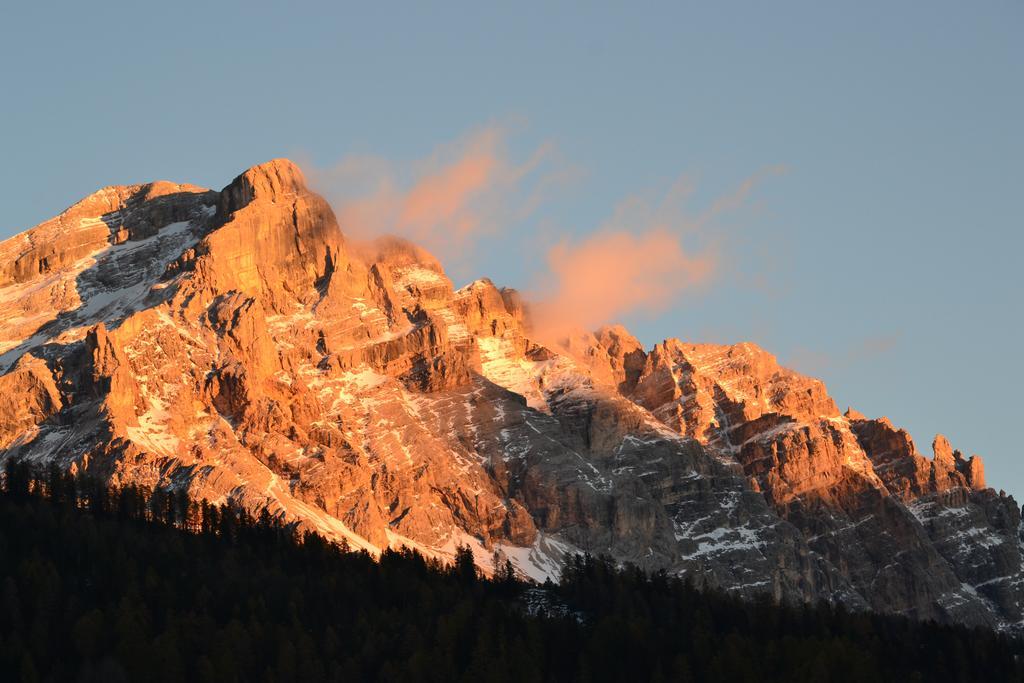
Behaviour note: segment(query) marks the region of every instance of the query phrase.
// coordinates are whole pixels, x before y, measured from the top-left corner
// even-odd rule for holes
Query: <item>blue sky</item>
[[[657,314],[637,309],[619,315],[647,344],[668,336],[712,342],[756,341],[793,367],[823,377],[838,402],[907,427],[925,453],[935,432],[947,433],[955,447],[984,455],[991,485],[1024,495],[1018,395],[1024,383],[1021,259],[1024,199],[1024,4],[997,0],[983,3],[678,3],[594,8],[591,3],[515,4],[504,10],[467,3],[438,6],[307,4],[94,3],[6,8],[0,32],[0,151],[0,238],[30,227],[103,185],[167,178],[219,188],[247,166],[284,155],[325,171],[352,159],[375,159],[400,181],[484,130],[500,130],[502,155],[510,169],[524,168],[544,149],[542,166],[488,205],[481,233],[450,267],[458,281],[486,274],[501,283],[534,290],[554,243],[577,244],[602,228],[629,197],[654,207],[682,176],[694,187],[683,212],[692,219],[769,167],[738,204],[698,226],[683,218],[676,227],[687,250],[714,250],[717,264],[709,281],[679,290]],[[544,188],[542,200],[520,212],[535,188]]]

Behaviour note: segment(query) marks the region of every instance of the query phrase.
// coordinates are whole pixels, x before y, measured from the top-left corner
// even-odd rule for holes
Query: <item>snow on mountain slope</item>
[[[433,256],[410,244],[389,238],[372,245],[350,245],[327,203],[306,188],[300,169],[282,159],[247,170],[219,193],[167,183],[103,189],[54,219],[0,245],[0,457],[52,462],[109,479],[186,490],[193,497],[270,513],[370,552],[402,544],[441,558],[468,544],[485,571],[506,558],[532,579],[557,577],[564,552],[604,553],[650,570],[662,569],[745,595],[766,592],[785,600],[825,600],[922,617],[1014,628],[1022,622],[1020,512],[1012,500],[985,487],[980,459],[965,459],[937,440],[934,459],[923,458],[887,421],[840,414],[821,382],[787,370],[755,345],[715,346],[668,340],[648,351],[619,326],[545,345],[535,340],[520,296],[482,279],[456,291]]]

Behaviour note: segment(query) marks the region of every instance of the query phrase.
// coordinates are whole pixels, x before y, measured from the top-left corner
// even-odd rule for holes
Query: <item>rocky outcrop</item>
[[[0,448],[5,449],[20,441],[29,440],[36,436],[40,425],[63,409],[64,399],[56,385],[54,377],[49,367],[38,357],[26,354],[19,361],[13,369],[0,377]]]
[[[643,366],[636,380],[612,373],[613,358],[623,359],[621,334],[568,339],[563,345],[572,355],[675,431],[692,438],[741,467],[751,489],[761,492],[776,514],[798,528],[812,550],[826,559],[871,607],[925,617],[994,625],[1016,623],[1019,597],[1006,598],[1000,591],[1018,575],[1020,551],[1015,524],[986,487],[981,459],[975,456],[967,460],[940,435],[934,440],[932,460],[918,455],[909,436],[885,419],[871,420],[852,410],[841,416],[821,383],[780,367],[772,356],[752,344],[725,346],[690,344],[670,339],[646,352],[627,345],[634,364]],[[933,513],[963,515],[967,505],[976,523],[956,530],[930,520]],[[982,522],[985,509],[999,509],[998,522]],[[992,575],[970,568],[976,564],[992,569]],[[896,564],[885,560],[895,555],[905,558]]]
[[[976,596],[1006,621],[1019,622],[1021,618],[1020,596],[1017,588],[1024,580],[1021,570],[1020,512],[1012,498],[985,488],[983,464],[977,455],[967,459],[941,434],[934,438],[932,459],[921,456],[907,432],[894,428],[888,419],[869,420],[858,414],[851,421],[852,427],[878,473],[894,496],[900,499],[921,524],[928,538],[970,596],[945,598],[956,610]]]
[[[937,437],[932,459],[918,455],[909,437],[886,420],[838,410],[821,382],[782,368],[771,355],[751,343],[723,346],[667,340],[649,350],[619,325],[542,344],[531,332],[529,308],[516,292],[482,279],[456,290],[434,257],[401,239],[351,245],[327,203],[307,188],[300,169],[285,159],[250,168],[219,192],[165,183],[104,189],[52,220],[0,245],[8,265],[0,274],[0,458],[25,458],[91,472],[110,480],[185,490],[193,497],[269,513],[371,552],[403,544],[444,559],[466,542],[486,570],[498,549],[523,573],[538,579],[557,575],[564,552],[586,551],[677,574],[742,595],[767,593],[786,601],[824,600],[927,618],[1013,628],[1021,621],[1020,513],[1013,500],[985,488],[983,466]]]

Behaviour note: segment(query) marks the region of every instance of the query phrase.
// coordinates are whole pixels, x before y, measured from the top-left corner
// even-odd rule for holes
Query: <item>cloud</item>
[[[631,195],[617,205],[608,221],[589,236],[574,241],[562,238],[547,253],[548,273],[534,289],[533,300],[535,335],[552,342],[574,329],[592,330],[603,324],[617,322],[628,316],[657,314],[696,294],[700,288],[713,280],[722,270],[722,236],[712,229],[716,217],[743,206],[751,190],[764,177],[782,172],[782,167],[770,167],[747,179],[732,193],[713,200],[705,210],[695,213],[689,205],[695,188],[692,178],[686,175],[679,177],[660,198],[653,199],[648,195]]]
[[[742,182],[734,191],[710,201],[701,211],[690,206],[696,185],[690,175],[679,176],[664,192],[629,195],[615,206],[609,218],[586,235],[554,228],[542,217],[539,222],[540,233],[524,224],[553,193],[579,180],[580,170],[559,158],[553,144],[542,144],[514,162],[506,147],[507,129],[491,124],[438,147],[426,159],[398,163],[378,156],[349,156],[331,168],[312,168],[311,184],[332,203],[343,231],[359,243],[390,234],[405,238],[435,255],[451,275],[465,276],[485,237],[500,235],[505,245],[546,256],[542,260],[546,270],[527,290],[536,335],[549,339],[575,328],[592,329],[633,315],[655,315],[694,294],[729,265],[719,257],[726,239],[715,223],[720,216],[745,206],[752,190],[763,178],[783,172],[783,167],[767,167]],[[523,263],[523,272],[537,271],[534,263]]]
[[[850,349],[848,357],[850,362],[857,362],[870,359],[877,356],[890,352],[899,344],[900,333],[875,337],[866,338]]]
[[[638,234],[625,231],[603,230],[575,243],[563,241],[549,250],[547,260],[551,275],[551,293],[536,304],[536,324],[543,337],[557,335],[576,327],[590,330],[628,314],[639,313],[654,314],[665,309],[684,291],[709,280],[715,268],[715,255],[709,251],[694,256],[686,252],[678,235],[666,227],[657,227]]]
[[[428,158],[406,163],[398,163],[374,156],[351,156],[329,169],[313,169],[312,185],[332,203],[343,232],[357,240],[367,240],[386,235],[394,235],[408,239],[431,252],[448,268],[464,266],[478,240],[485,235],[497,233],[526,218],[542,203],[552,188],[571,179],[574,174],[558,161],[552,145],[540,145],[521,164],[511,161],[505,146],[506,130],[494,125],[476,130],[452,143],[438,147]]]
[[[696,227],[700,228],[706,225],[719,215],[740,208],[746,202],[749,195],[756,186],[765,179],[772,176],[779,176],[788,172],[788,168],[784,165],[774,165],[763,168],[742,182],[734,191],[715,200],[709,208],[696,221]]]
[[[787,363],[802,372],[814,375],[844,369],[870,361],[891,351],[897,347],[902,333],[896,333],[863,338],[853,343],[846,348],[836,352],[817,351],[804,348],[797,348],[789,356]]]

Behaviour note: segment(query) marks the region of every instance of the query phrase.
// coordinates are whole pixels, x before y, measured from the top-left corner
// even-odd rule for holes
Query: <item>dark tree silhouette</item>
[[[927,623],[821,605],[780,606],[766,597],[745,602],[724,593],[696,590],[691,580],[619,567],[603,557],[570,557],[558,585],[522,583],[506,558],[492,579],[478,575],[470,548],[460,547],[450,568],[410,550],[386,550],[378,560],[281,523],[268,514],[252,517],[235,507],[192,503],[182,491],[152,492],[132,486],[112,490],[97,480],[73,478],[51,468],[41,473],[8,461],[3,468],[0,498],[0,679],[27,681],[356,681],[848,681],[901,680],[1008,681],[1024,679],[1021,642],[990,631]]]

